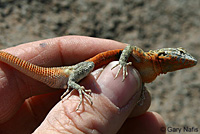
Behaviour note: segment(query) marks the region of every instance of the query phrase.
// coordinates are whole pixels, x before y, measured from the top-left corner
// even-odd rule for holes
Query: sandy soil
[[[147,0],[100,0],[69,0],[61,2],[54,0],[45,1],[43,0],[26,0],[22,1],[8,0],[0,0],[0,48],[5,48],[27,42],[66,35],[80,35],[111,39],[136,45],[147,51],[151,49],[154,49],[166,47],[183,47],[189,51],[195,57],[200,61],[200,1],[196,0]],[[177,127],[182,128],[185,126],[198,128],[200,132],[200,81],[199,64],[193,68],[192,68],[162,75],[152,83],[146,85],[152,94],[152,104],[150,110],[155,111],[162,115],[164,118],[168,127]]]

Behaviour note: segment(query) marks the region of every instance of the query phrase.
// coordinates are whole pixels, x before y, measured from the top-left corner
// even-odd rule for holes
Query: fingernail
[[[118,63],[119,62],[112,62],[108,65],[107,65],[98,78],[97,81],[101,89],[103,94],[113,103],[117,106],[120,107],[121,107],[125,106],[132,97],[140,90],[141,86],[141,80],[138,72],[130,66],[128,66],[128,75],[124,81],[123,83],[122,80],[123,78],[122,73],[122,69],[120,72],[117,78],[115,80],[114,78],[119,68],[119,67],[114,68],[116,69],[111,70],[111,69],[114,65]]]

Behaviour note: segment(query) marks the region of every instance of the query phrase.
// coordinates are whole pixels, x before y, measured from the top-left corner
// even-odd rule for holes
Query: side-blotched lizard
[[[30,63],[17,57],[3,51],[0,51],[0,61],[6,63],[16,69],[20,71],[30,77],[44,83],[53,88],[61,88],[67,89],[61,97],[61,99],[68,93],[70,89],[75,89],[79,92],[80,102],[77,108],[78,111],[83,99],[82,96],[83,95],[92,102],[91,98],[89,94],[92,90],[87,90],[82,86],[79,85],[78,82],[85,77],[92,71],[107,64],[112,61],[119,59],[119,64],[113,67],[113,68],[120,64],[120,68],[115,78],[117,77],[121,69],[123,69],[123,82],[128,74],[127,71],[127,66],[132,64],[139,72],[141,76],[143,83],[148,83],[153,81],[159,74],[163,74],[177,70],[191,67],[197,64],[197,60],[182,48],[166,48],[155,50],[150,50],[149,52],[145,52],[141,49],[135,46],[128,45],[124,50],[122,49],[112,50],[100,53],[97,55],[83,62],[81,62],[75,65],[70,66],[58,67],[41,67]]]

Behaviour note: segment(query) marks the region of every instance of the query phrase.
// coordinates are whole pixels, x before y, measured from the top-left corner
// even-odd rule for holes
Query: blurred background
[[[200,61],[200,0],[140,0],[65,0],[61,1],[55,0],[25,0],[21,1],[11,0],[0,0],[0,47],[1,49],[28,42],[61,36],[70,35],[80,35],[87,36],[110,39],[136,45],[146,51],[166,47],[183,47],[187,50]],[[152,104],[149,111],[155,111],[162,115],[168,127],[177,127],[182,128],[185,126],[198,128],[200,132],[200,74],[199,72],[200,68],[199,63],[195,67],[159,76],[154,82],[146,85],[152,94]]]

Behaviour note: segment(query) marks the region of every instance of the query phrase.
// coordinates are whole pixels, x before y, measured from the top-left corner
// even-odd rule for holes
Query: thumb
[[[68,96],[64,98],[63,102],[60,102],[52,109],[43,122],[35,132],[36,133],[61,133],[65,132],[76,133],[116,133],[120,128],[126,119],[137,104],[140,97],[141,87],[141,80],[139,74],[132,67],[128,67],[128,75],[124,82],[122,82],[122,71],[120,71],[119,75],[114,81],[114,78],[119,68],[111,69],[116,63],[112,62],[100,73],[97,72],[93,73],[94,76],[91,75],[83,80],[79,85],[84,85],[88,89],[92,89],[92,95],[93,105],[89,105],[91,104],[85,98],[78,111],[75,110],[80,100],[78,95],[72,95],[77,93],[76,91],[71,92]]]

